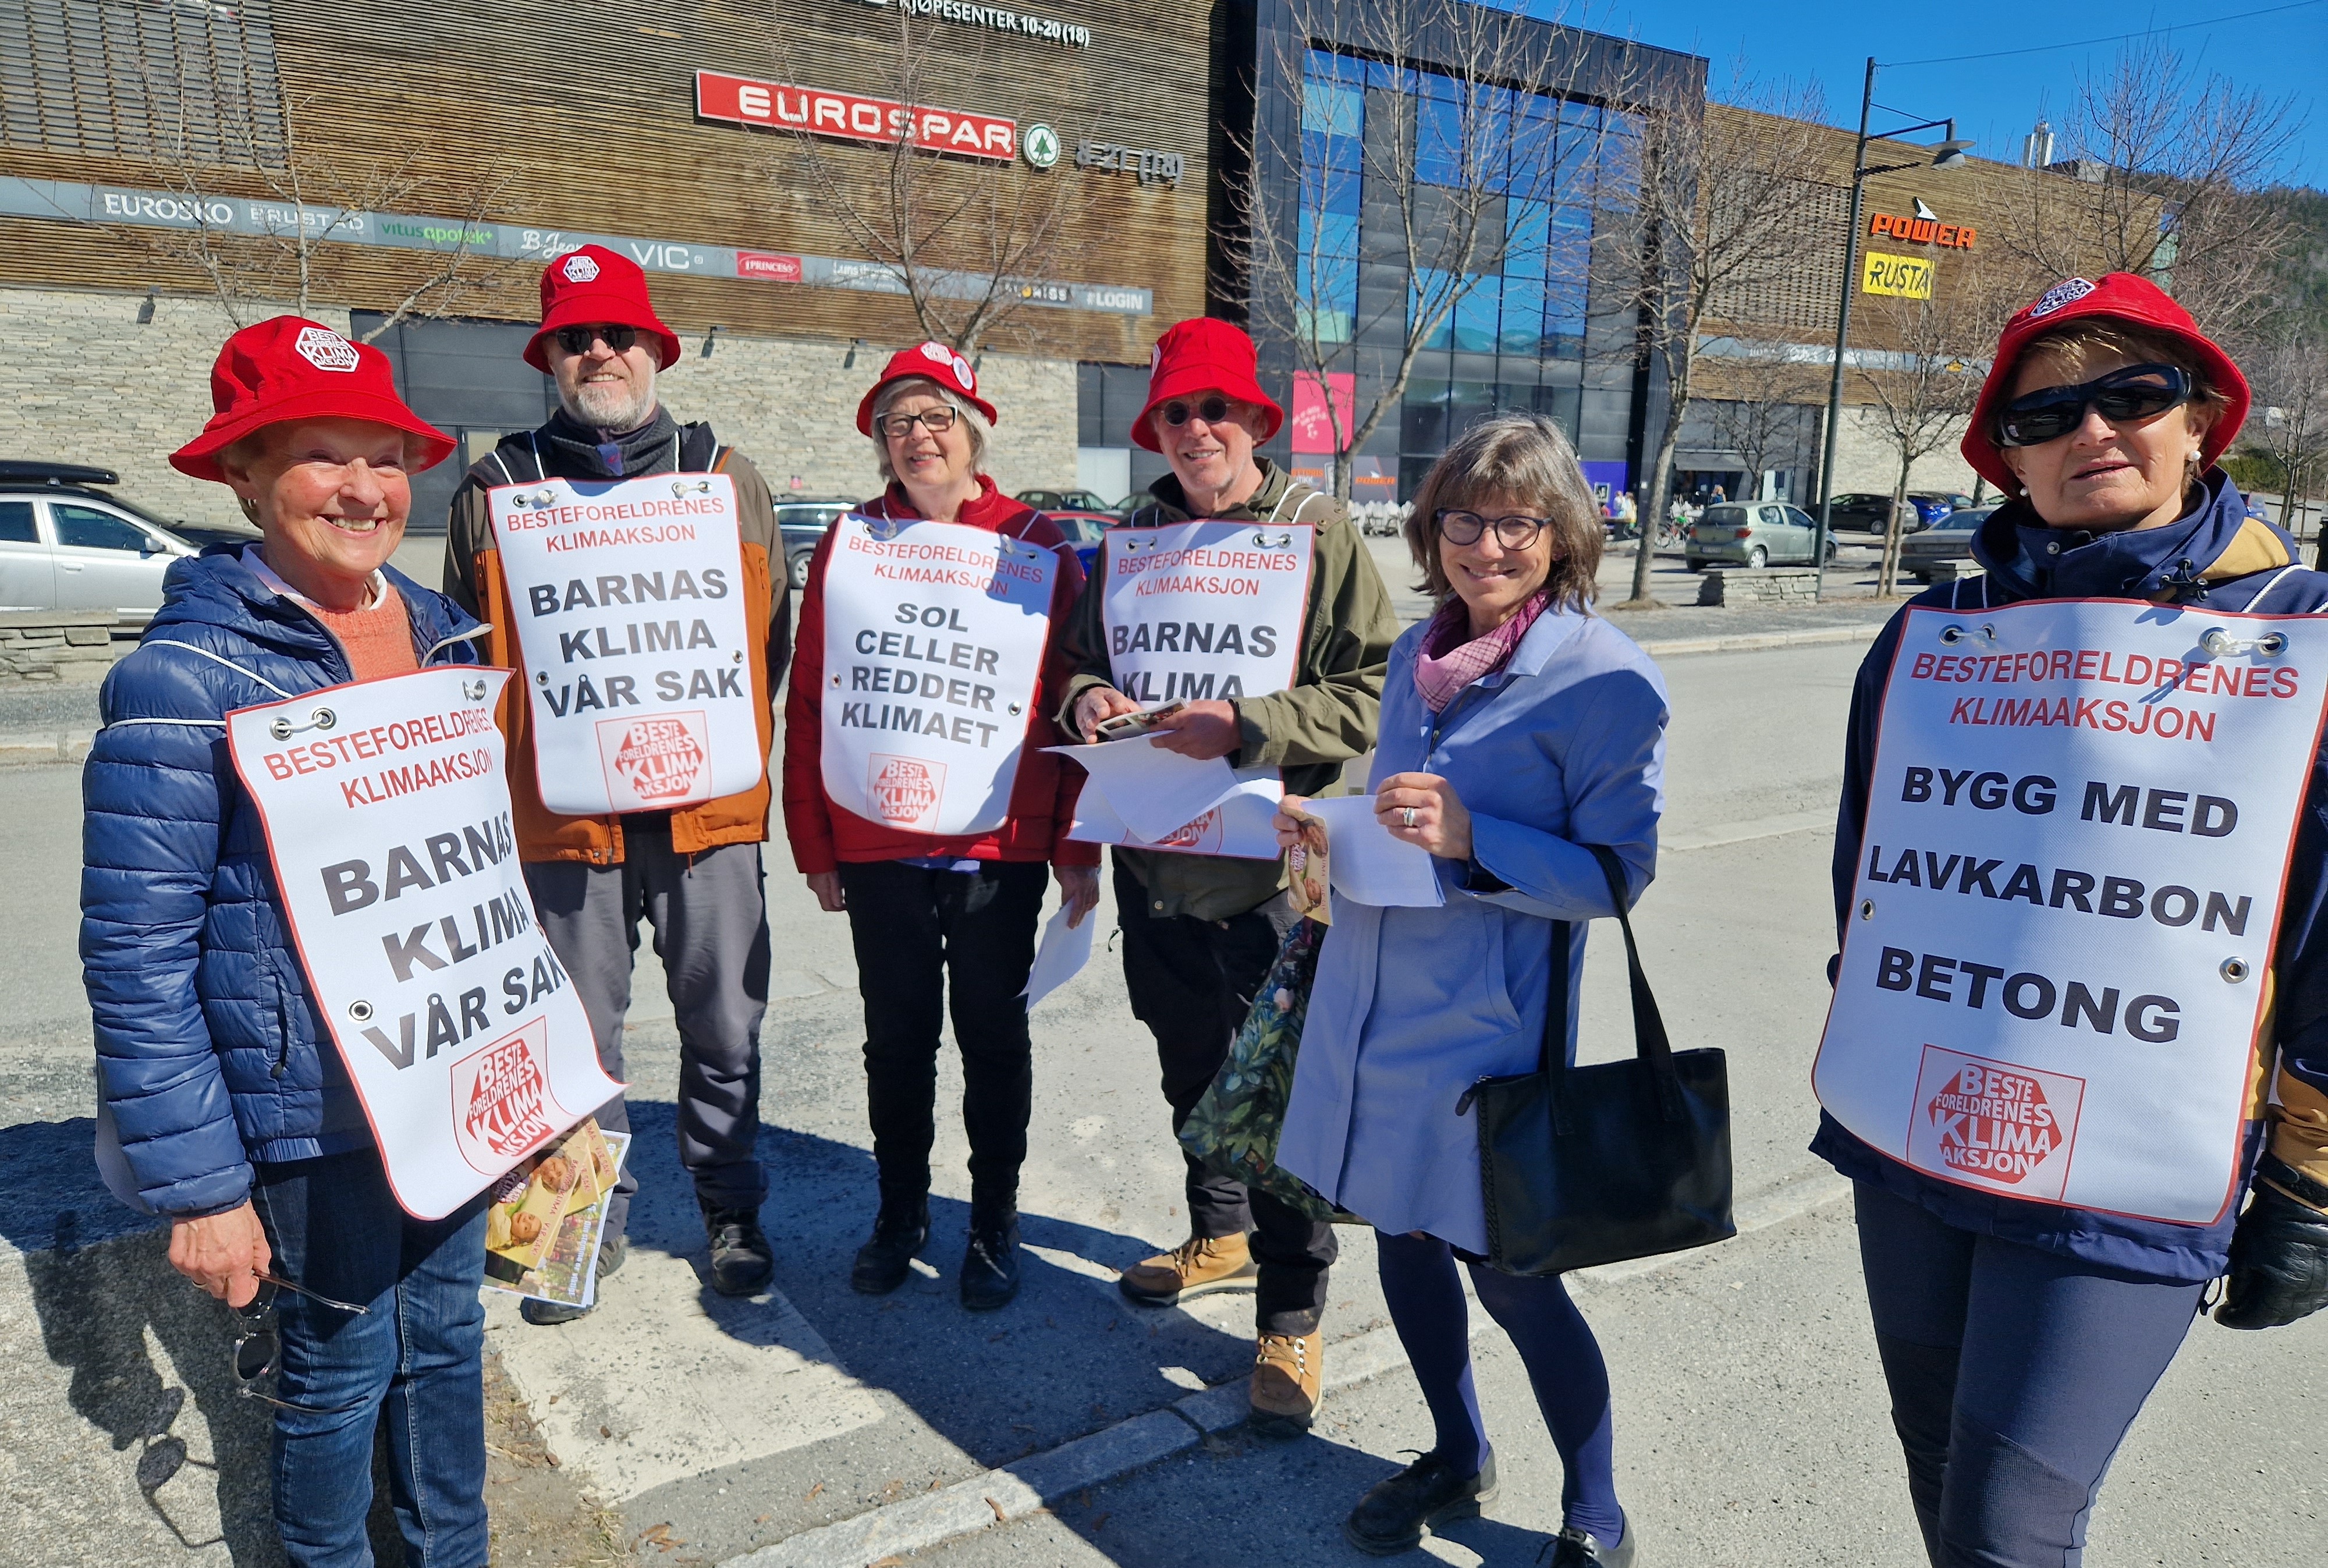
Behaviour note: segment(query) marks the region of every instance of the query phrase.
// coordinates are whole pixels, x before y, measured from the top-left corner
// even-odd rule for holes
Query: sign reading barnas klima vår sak
[[[228,715],[228,738],[236,771],[257,805],[306,985],[355,1085],[399,1206],[424,1220],[446,1216],[622,1090],[601,1071],[587,1017],[540,928],[514,850],[503,741],[493,718],[506,671],[440,668],[318,692]]]
[[[1060,560],[1053,549],[962,524],[851,515],[836,524],[823,568],[825,690],[821,695],[821,773],[829,797],[844,810],[891,828],[939,836],[985,833],[1004,822],[1032,715]]]
[[[513,606],[542,804],[557,813],[594,815],[685,805],[753,789],[765,771],[751,667],[735,489],[728,475],[694,473],[605,482],[551,479],[488,490],[490,513]]]
[[[1911,608],[1886,682],[1866,822],[1834,1002],[1813,1075],[1820,1103],[1859,1139],[1920,1171],[1981,1191],[2182,1224],[2212,1224],[2232,1201],[2287,867],[2328,699],[2328,619],[2237,615],[2113,599],[2036,602],[1975,613]]]

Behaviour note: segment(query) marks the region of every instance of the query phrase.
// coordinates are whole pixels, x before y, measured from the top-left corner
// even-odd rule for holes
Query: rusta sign
[[[700,70],[696,72],[697,113],[702,118],[890,146],[906,140],[925,150],[1001,162],[1012,161],[1018,154],[1017,127],[1010,119],[815,89],[769,82]]]
[[[1920,200],[1915,200],[1913,216],[1878,213],[1870,217],[1868,232],[1871,239],[1888,238],[1910,243],[1936,245],[1942,248],[1972,249],[1976,244],[1977,230],[1972,226],[1941,222],[1935,212]]]

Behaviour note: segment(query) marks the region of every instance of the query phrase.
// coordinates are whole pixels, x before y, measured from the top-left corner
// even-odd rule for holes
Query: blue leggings
[[[1469,1269],[1478,1300],[1517,1347],[1564,1469],[1562,1499],[1565,1524],[1588,1531],[1607,1546],[1619,1544],[1625,1526],[1614,1488],[1612,1417],[1606,1366],[1592,1332],[1556,1277],[1516,1278],[1473,1263]],[[1434,1451],[1460,1474],[1476,1474],[1489,1451],[1476,1396],[1469,1353],[1467,1307],[1451,1248],[1434,1237],[1376,1233],[1380,1275],[1389,1310],[1435,1422]]]
[[[1908,1200],[1863,1182],[1855,1185],[1857,1226],[1872,1317],[1918,1519],[1933,1568],[2079,1568],[2089,1511],[2116,1450],[2189,1329],[2204,1285],[2142,1281],[2011,1242],[1951,1227]]]

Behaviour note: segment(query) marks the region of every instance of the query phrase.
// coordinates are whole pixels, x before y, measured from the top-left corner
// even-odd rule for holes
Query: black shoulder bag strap
[[[1610,848],[1600,845],[1584,845],[1600,866],[1626,942],[1637,1056],[1647,1064],[1658,1085],[1660,1107],[1666,1122],[1685,1121],[1686,1113],[1666,1029],[1639,959],[1637,940],[1629,921],[1628,889],[1621,862]],[[1547,1009],[1538,1069],[1551,1080],[1555,1133],[1565,1135],[1572,1131],[1565,1081],[1568,1069],[1567,1030],[1572,932],[1571,922],[1554,921],[1551,947],[1553,971],[1547,991]]]

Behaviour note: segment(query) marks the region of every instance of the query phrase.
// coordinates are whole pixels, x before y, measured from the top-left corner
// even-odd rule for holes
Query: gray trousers
[[[624,1079],[623,1033],[642,916],[652,925],[655,953],[665,967],[681,1042],[677,1119],[678,1152],[702,1203],[718,1208],[756,1209],[766,1196],[766,1176],[755,1152],[760,1086],[759,1033],[769,991],[770,946],[758,844],[726,845],[688,857],[673,853],[667,820],[624,820],[625,863],[602,867],[570,861],[527,862],[523,869],[545,934],[575,983],[592,1027],[602,1066],[613,1078]],[[607,1217],[607,1239],[623,1232],[640,1161],[635,1153],[626,1162]],[[602,1128],[628,1131],[628,1111],[619,1096],[596,1112]]]

